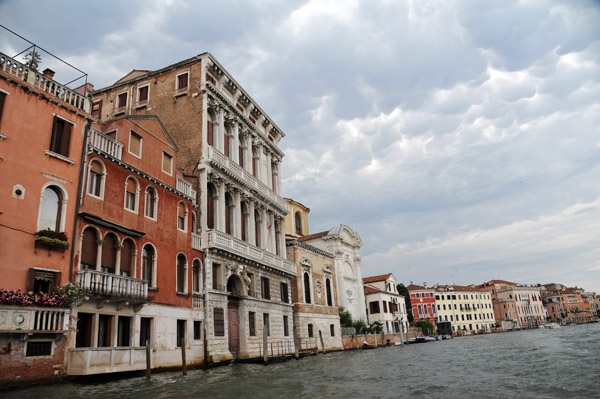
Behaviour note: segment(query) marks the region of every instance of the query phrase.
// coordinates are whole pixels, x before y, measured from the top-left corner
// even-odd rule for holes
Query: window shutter
[[[27,281],[26,288],[28,292],[32,292],[34,289],[35,270],[33,268],[29,268],[28,276]]]
[[[208,145],[213,146],[213,124],[211,121],[207,121],[207,139]]]
[[[226,132],[225,134],[224,132],[224,152],[226,156],[229,156],[229,137]]]

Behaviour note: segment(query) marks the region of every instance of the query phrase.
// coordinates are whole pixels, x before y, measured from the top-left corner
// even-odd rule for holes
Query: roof
[[[375,276],[363,278],[363,282],[365,283],[369,283],[381,281],[384,281],[388,279],[392,276],[392,273],[387,273],[389,274]]]
[[[149,70],[141,70],[133,69],[133,70],[115,82],[113,85],[130,80],[148,73],[153,71]]]
[[[445,285],[441,286],[438,286],[434,289],[439,292],[481,292],[480,289],[468,286],[450,285]]]
[[[364,293],[367,294],[376,293],[381,292],[381,290],[374,287],[369,286],[365,286],[364,289]]]
[[[420,286],[415,284],[411,284],[405,288],[410,291],[413,290],[434,290],[434,288],[432,287],[428,287]]]
[[[487,282],[484,284],[490,284],[488,285],[495,284],[499,284],[514,285],[518,285],[518,283],[510,282],[505,280],[495,279]]]
[[[301,237],[298,238],[298,241],[305,241],[314,239],[322,237],[328,234],[328,231],[324,231],[322,232],[316,233],[308,235]]]

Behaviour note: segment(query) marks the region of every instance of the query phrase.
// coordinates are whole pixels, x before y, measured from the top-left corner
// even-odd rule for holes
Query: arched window
[[[232,234],[232,221],[233,201],[230,194],[226,192],[225,197],[225,232],[228,234]]]
[[[155,253],[154,248],[148,244],[143,247],[142,270],[142,274],[141,279],[148,281],[148,285],[152,286],[153,282]]]
[[[308,324],[308,337],[310,338],[314,337],[313,324]]]
[[[195,233],[198,231],[197,226],[197,219],[195,211],[192,211],[192,232]]]
[[[255,231],[255,235],[256,245],[257,247],[261,247],[261,239],[260,216],[259,212],[256,210],[254,211]]]
[[[103,186],[104,172],[104,168],[101,162],[97,160],[93,160],[90,164],[89,168],[88,179],[88,193],[94,196],[98,197],[102,197]]]
[[[201,265],[199,260],[195,259],[193,262],[192,272],[193,280],[193,284],[192,286],[193,292],[201,292]]]
[[[121,275],[130,277],[131,275],[132,265],[136,264],[135,263],[134,256],[135,250],[135,246],[132,240],[128,238],[124,240],[122,245],[120,257],[120,273]]]
[[[214,229],[215,225],[215,208],[214,204],[215,190],[213,184],[208,184],[207,187],[207,229]]]
[[[109,233],[105,237],[102,244],[101,270],[105,272],[114,273],[115,271],[117,248],[117,240],[114,234]]]
[[[310,277],[308,272],[304,272],[303,280],[304,282],[304,289],[305,303],[311,303],[311,296],[310,281]]]
[[[207,112],[207,143],[209,146],[213,146],[214,141],[213,132],[213,117],[212,112]]]
[[[182,202],[181,201],[178,205],[177,218],[177,227],[178,229],[183,231],[187,231],[187,209],[186,205]]]
[[[80,261],[82,270],[89,269],[95,269],[96,267],[98,244],[98,239],[97,234],[95,229],[91,228],[86,228],[83,233],[81,253],[81,257]]]
[[[279,222],[275,222],[275,252],[277,256],[281,256],[280,241],[280,239],[281,231]]]
[[[176,288],[177,292],[182,293],[187,292],[187,288],[185,284],[186,276],[187,261],[185,255],[180,254],[177,256],[176,275]]]
[[[240,145],[239,146],[239,162],[238,162],[240,167],[244,168],[245,160],[244,161],[246,151],[245,147],[242,145],[243,141],[242,135],[241,134],[238,136]]]
[[[299,211],[298,210],[295,214],[295,228],[296,234],[302,235],[302,229],[301,216]]]
[[[333,306],[332,296],[331,283],[330,279],[328,278],[326,278],[326,294],[327,306]]]
[[[38,230],[44,230],[49,229],[55,231],[61,231],[63,196],[62,190],[55,186],[49,186],[44,190],[41,202],[40,215],[39,217]]]
[[[146,189],[145,208],[145,216],[150,217],[148,218],[156,219],[156,214],[157,204],[158,198],[156,192],[151,186]]]
[[[248,240],[248,234],[247,230],[248,224],[247,218],[248,220],[248,208],[246,203],[242,201],[241,206],[241,238],[242,240],[247,242]]]
[[[132,211],[137,212],[137,184],[136,180],[131,177],[126,180],[125,204],[125,208]]]
[[[256,149],[254,147],[253,149],[252,169],[252,174],[254,177],[258,177],[258,170],[259,160],[259,156]]]
[[[229,133],[229,128],[227,128],[223,130],[224,136],[223,135],[224,142],[224,152],[225,156],[230,157],[231,155],[230,146],[231,148],[231,136]]]
[[[272,163],[271,166],[271,176],[272,190],[275,192],[277,192],[276,188],[277,174],[277,165],[274,163]]]

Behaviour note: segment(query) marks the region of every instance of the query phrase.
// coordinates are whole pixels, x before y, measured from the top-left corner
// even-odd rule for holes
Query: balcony
[[[36,88],[52,95],[66,103],[71,105],[86,112],[90,112],[90,102],[89,98],[70,89],[66,86],[59,83],[39,72],[34,70],[4,54],[0,52],[0,70],[6,74],[13,76],[14,78],[25,82]]]
[[[58,308],[49,308],[0,305],[0,332],[52,333],[64,333],[67,331],[68,317],[68,309]]]
[[[192,234],[192,249],[198,250],[200,251],[202,250],[201,241],[201,237],[199,234],[193,233]]]
[[[89,144],[92,147],[98,150],[102,151],[115,158],[121,161],[122,157],[123,144],[100,132],[94,129],[90,129]]]
[[[256,192],[282,211],[288,213],[288,204],[285,200],[251,174],[241,167],[235,162],[213,147],[209,145],[208,150],[208,163],[220,169],[247,187],[256,191]]]
[[[88,290],[93,295],[113,298],[127,301],[144,303],[147,302],[148,290],[148,282],[145,280],[138,279],[95,270],[82,270],[77,272],[77,283]]]
[[[178,176],[176,180],[176,189],[180,192],[187,196],[193,198],[195,204],[196,198],[196,191],[192,189],[192,184]]]
[[[214,230],[209,230],[205,233],[206,237],[205,243],[207,247],[213,247],[225,250],[256,261],[260,263],[277,269],[290,274],[296,275],[296,265],[292,262],[288,260],[270,253],[231,236],[225,233]]]

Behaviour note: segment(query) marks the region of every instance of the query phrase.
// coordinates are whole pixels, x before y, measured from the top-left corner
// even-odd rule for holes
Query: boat
[[[562,327],[560,325],[560,324],[553,322],[552,322],[544,325],[545,328],[550,329],[554,329]]]

